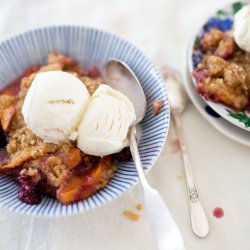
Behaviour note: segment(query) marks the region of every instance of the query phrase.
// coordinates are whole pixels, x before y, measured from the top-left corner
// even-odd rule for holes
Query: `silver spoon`
[[[187,103],[188,98],[181,84],[181,79],[180,74],[176,71],[172,69],[167,68],[164,73],[165,78],[168,89],[169,99],[171,109],[171,113],[174,119],[177,132],[182,155],[184,170],[186,178],[186,183],[187,187],[191,221],[193,231],[196,235],[200,237],[206,237],[209,231],[209,226],[207,218],[204,209],[201,204],[198,192],[195,184],[192,170],[191,166],[187,152],[182,129],[180,116],[185,107]]]
[[[167,207],[166,207],[162,198],[158,191],[152,188],[149,184],[145,176],[139,154],[136,139],[136,126],[144,117],[146,110],[146,99],[139,81],[127,64],[119,60],[111,60],[105,65],[104,76],[110,86],[126,95],[134,105],[136,116],[136,120],[132,125],[130,129],[130,148],[137,169],[138,175],[144,191],[144,200],[145,206],[152,229],[157,242],[158,250],[184,250],[184,244],[180,233]]]

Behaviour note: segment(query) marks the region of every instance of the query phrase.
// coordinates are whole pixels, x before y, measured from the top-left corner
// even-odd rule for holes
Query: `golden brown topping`
[[[55,51],[51,52],[48,56],[48,64],[51,65],[58,64],[56,65],[61,65],[63,69],[64,69],[69,66],[75,65],[76,64],[75,60],[74,60],[71,58],[61,54],[59,52]]]
[[[227,59],[232,56],[233,53],[236,46],[233,36],[229,35],[226,34],[222,40],[220,41],[218,46],[216,50],[215,51],[215,55],[225,59]]]
[[[11,135],[9,143],[7,147],[9,153],[14,154],[19,152],[17,151],[21,151],[31,147],[37,147],[35,146],[42,147],[46,145],[46,144],[30,130],[26,127],[22,127],[24,128],[19,129],[14,132],[11,133],[10,135]]]
[[[153,104],[152,110],[154,115],[158,115],[160,111],[160,110],[163,106],[164,105],[164,101],[162,100],[155,100]]]
[[[63,65],[59,63],[52,63],[54,64],[50,64],[42,66],[39,71],[40,72],[56,71],[59,70],[59,71],[63,70]]]
[[[226,84],[236,88],[239,86],[243,91],[244,93],[246,90],[246,94],[248,88],[246,84],[247,76],[247,75],[243,67],[237,64],[232,62],[233,63],[228,63],[224,69],[224,79]]]
[[[220,42],[224,37],[224,36],[223,32],[217,29],[212,29],[208,32],[207,32],[201,40],[201,46],[204,51],[214,51],[216,49]]]
[[[56,151],[58,149],[59,145],[52,144],[43,142],[42,140],[33,134],[30,130],[25,127],[10,133],[10,138],[9,143],[7,146],[7,150],[8,152],[11,156],[10,162],[0,167],[0,172],[4,172],[17,167],[33,159],[36,159],[45,155],[48,153],[52,153]]]
[[[53,186],[59,187],[63,181],[64,181],[65,177],[69,175],[69,169],[67,169],[60,158],[55,156],[50,156],[44,161],[46,162],[40,161],[39,164],[39,168],[44,175],[46,175],[48,183]]]
[[[84,83],[88,90],[90,94],[91,95],[92,95],[101,83],[98,82],[89,77],[85,76],[78,76],[79,79]]]
[[[206,64],[208,68],[208,70],[211,76],[222,77],[223,75],[223,71],[226,64],[226,61],[223,59],[217,56],[208,56],[206,62]]]
[[[1,95],[0,96],[0,110],[2,110],[9,107],[11,105],[16,102],[16,97],[12,95],[3,94]]]
[[[25,123],[22,114],[22,108],[25,97],[33,80],[35,77],[36,73],[32,73],[32,74],[26,77],[22,78],[21,84],[20,86],[20,90],[18,94],[18,99],[17,103],[15,107],[15,113],[13,119],[13,123],[12,121],[10,130],[13,131],[24,127],[25,125]]]

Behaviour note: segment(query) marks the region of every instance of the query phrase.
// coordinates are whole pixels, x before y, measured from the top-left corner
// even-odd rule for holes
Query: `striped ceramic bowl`
[[[89,28],[73,26],[58,26],[34,30],[23,34],[18,35],[0,44],[0,88],[2,88],[12,80],[23,73],[30,66],[36,64],[44,64],[48,53],[53,50],[57,50],[74,58],[82,65],[89,67],[95,65],[100,68],[110,58],[116,58],[124,61],[130,66],[137,76],[141,83],[147,99],[147,110],[145,118],[141,123],[142,134],[139,147],[142,162],[146,172],[153,166],[160,153],[165,141],[168,131],[170,112],[163,81],[159,73],[146,57],[138,49],[128,42],[118,37],[106,32]],[[62,205],[54,199],[47,197],[43,197],[42,202],[38,205],[30,205],[20,202],[17,197],[18,187],[8,176],[0,175],[0,206],[10,210],[26,214],[54,216],[70,215],[92,209],[114,199],[126,191],[138,181],[137,173],[133,161],[118,164],[118,168],[114,176],[106,187],[87,199],[71,205]],[[156,116],[152,116],[152,105],[155,99],[164,100],[163,112],[161,112]]]

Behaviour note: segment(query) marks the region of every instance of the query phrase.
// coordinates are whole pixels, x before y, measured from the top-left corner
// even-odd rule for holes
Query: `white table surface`
[[[226,138],[205,121],[192,104],[189,104],[182,118],[187,145],[202,200],[207,213],[211,228],[210,234],[204,239],[197,238],[191,231],[185,185],[179,152],[172,153],[170,140],[175,137],[175,129],[171,126],[165,147],[158,161],[148,176],[151,183],[161,192],[181,231],[188,250],[250,250],[250,200],[249,196],[250,186],[250,149]],[[195,0],[112,0],[99,1],[95,0],[47,0],[43,1],[27,0],[0,0],[0,39],[4,39],[12,35],[28,29],[55,24],[78,24],[98,27],[115,33],[131,41],[146,53],[158,67],[169,64],[182,70],[184,63],[183,56],[186,43],[193,33],[208,16],[216,9],[232,1],[226,0],[211,0],[207,1]],[[142,200],[139,186],[138,185],[119,198],[102,207],[92,211],[72,217],[51,219],[31,217],[13,213],[0,208],[0,250],[7,250],[81,250],[152,250],[156,249],[145,212],[140,212],[141,217],[139,221],[134,222],[122,216],[122,212],[127,209],[134,210],[134,205]],[[223,207],[226,216],[217,220],[212,214],[214,207]]]

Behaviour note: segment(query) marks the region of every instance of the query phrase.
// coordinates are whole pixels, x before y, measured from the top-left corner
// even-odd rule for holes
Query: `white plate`
[[[231,139],[240,143],[246,146],[250,147],[250,133],[247,131],[237,127],[222,118],[217,118],[213,116],[206,111],[206,109],[213,111],[196,91],[195,87],[192,81],[191,76],[189,72],[187,67],[186,67],[183,75],[184,79],[184,85],[187,92],[192,102],[197,109],[206,120],[214,127],[220,132]]]

